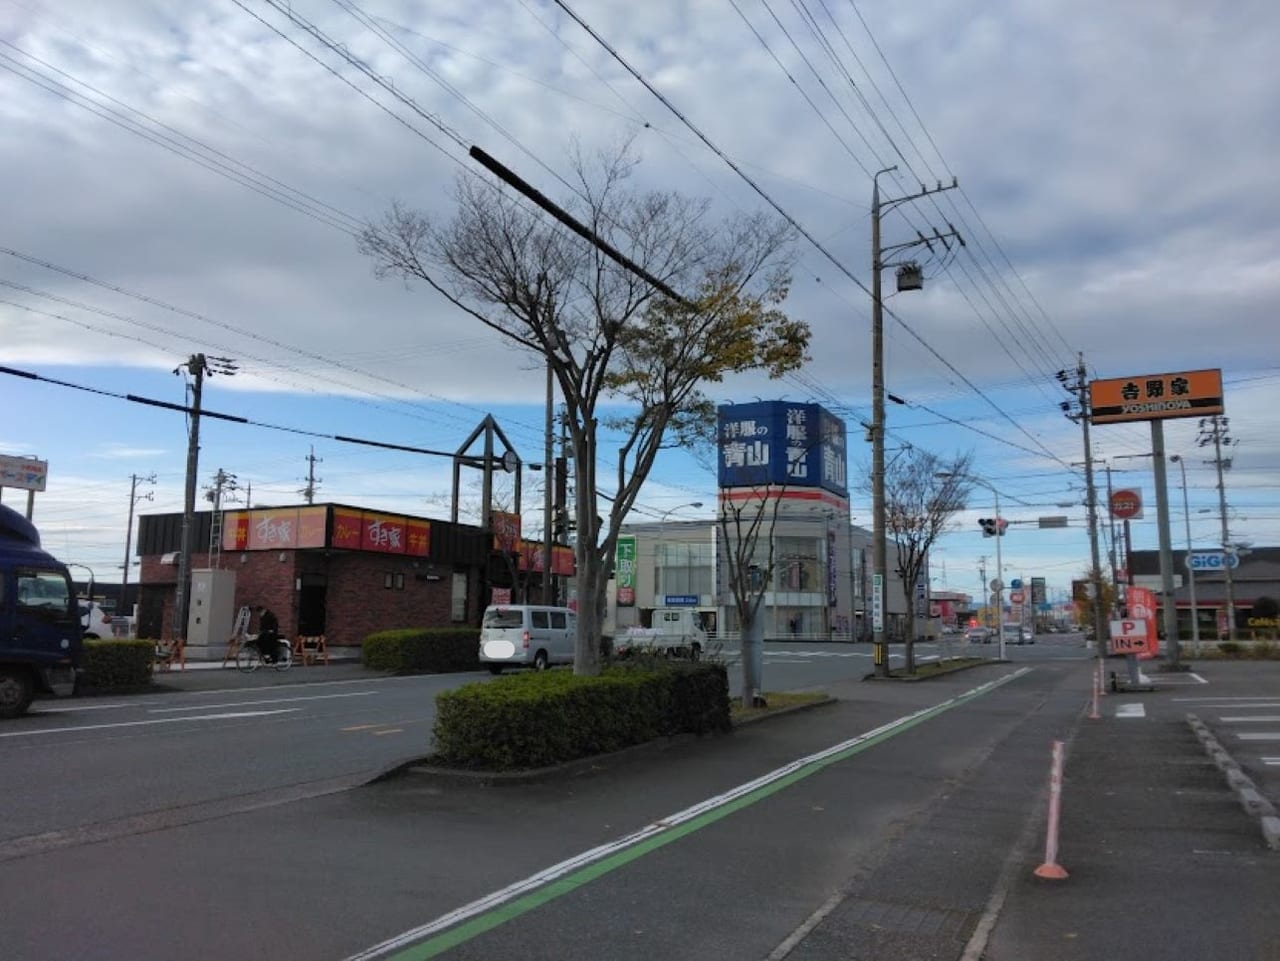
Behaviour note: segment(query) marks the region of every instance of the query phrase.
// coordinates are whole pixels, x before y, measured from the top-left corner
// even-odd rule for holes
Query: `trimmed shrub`
[[[1218,644],[1218,647],[1222,654],[1229,656],[1238,656],[1242,650],[1241,646],[1238,642],[1226,641]]]
[[[366,637],[362,643],[362,661],[370,669],[391,671],[399,673],[440,673],[478,670],[479,629],[468,628],[402,629],[377,632]]]
[[[118,693],[146,689],[152,685],[152,661],[155,651],[155,641],[143,639],[92,639],[83,641],[82,670],[78,682],[78,690],[83,693]]]
[[[660,667],[615,666],[594,677],[578,676],[566,671],[513,674],[487,683],[473,684],[437,695],[437,717],[434,730],[437,762],[470,769],[501,771],[543,767],[616,750],[666,735],[723,731],[730,729],[727,671],[722,664],[673,664]]]

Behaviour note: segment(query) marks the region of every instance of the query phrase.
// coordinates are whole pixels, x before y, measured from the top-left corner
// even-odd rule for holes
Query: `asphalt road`
[[[1000,664],[921,684],[867,684],[853,679],[828,681],[838,703],[747,727],[721,738],[679,739],[605,759],[558,780],[490,787],[424,773],[318,797],[290,799],[285,792],[169,825],[158,812],[150,824],[122,833],[64,838],[62,843],[0,853],[1,938],[11,961],[75,958],[342,959],[431,921],[651,825],[664,825],[650,841],[620,846],[585,870],[569,867],[558,885],[537,885],[496,912],[481,910],[445,942],[418,937],[460,959],[768,957],[836,891],[866,890],[852,903],[867,911],[925,890],[945,905],[945,923],[908,932],[915,956],[959,957],[957,945],[971,927],[1041,791],[1047,741],[1077,723],[1088,671],[1043,657],[1033,669]],[[81,764],[93,753],[146,757],[181,744],[217,780],[237,768],[222,755],[258,726],[295,724],[277,714],[256,718],[211,720],[181,739],[186,723],[9,738],[56,754],[66,746]],[[383,697],[421,707],[423,687],[392,681],[377,695],[308,702],[295,713],[328,718],[327,750],[349,751],[347,740],[335,737]],[[832,664],[856,665],[848,677],[865,675],[867,661],[792,652],[770,670],[829,671]],[[207,699],[214,713],[279,708],[231,703],[224,693]],[[117,792],[137,793],[121,773],[98,796],[114,805]],[[68,907],[69,921],[47,924],[53,904]],[[373,686],[353,683],[326,692],[354,694]],[[351,740],[377,745],[372,727]],[[137,711],[181,706],[165,698]],[[839,745],[842,752],[816,761],[814,753]],[[151,775],[161,787],[163,764]]]
[[[229,688],[131,697],[38,702],[29,716],[0,726],[0,758],[8,786],[0,803],[0,841],[87,830],[95,825],[114,824],[98,833],[127,832],[149,823],[175,824],[290,789],[297,797],[348,787],[396,764],[428,754],[436,693],[489,677],[487,673],[393,678],[376,675],[333,683],[308,683],[315,678],[295,670],[288,674],[244,675],[220,672]],[[871,645],[769,643],[765,655],[765,690],[802,690],[861,678],[872,670]],[[1062,639],[1006,651],[1012,662],[1039,661],[1059,656],[1078,658],[1086,653],[1074,640]],[[916,656],[923,662],[962,651],[962,645],[920,644]],[[726,649],[732,694],[742,689],[738,651]],[[994,646],[972,652],[995,657]],[[890,663],[898,666],[902,659],[896,648]],[[62,835],[41,843],[63,843]]]

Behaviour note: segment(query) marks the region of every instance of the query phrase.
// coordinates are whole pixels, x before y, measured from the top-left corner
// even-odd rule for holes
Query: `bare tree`
[[[972,453],[959,454],[947,463],[931,452],[909,447],[885,469],[885,531],[896,547],[897,568],[901,577],[907,613],[907,631],[905,639],[906,673],[915,673],[914,643],[916,639],[916,590],[926,572],[929,553],[940,534],[945,531],[953,514],[964,509],[972,487],[970,476]]]
[[[757,695],[763,690],[763,621],[758,615],[764,596],[775,578],[775,543],[773,535],[782,499],[765,487],[755,492],[756,496],[743,500],[722,500],[719,519],[720,551],[739,624],[743,675],[742,702],[744,707],[754,706]],[[762,542],[766,547],[762,563],[757,551]]]
[[[620,267],[603,249],[562,228],[503,189],[463,176],[455,184],[456,215],[443,226],[399,204],[361,233],[359,249],[373,259],[377,275],[424,281],[471,317],[547,361],[564,397],[577,493],[575,558],[581,611],[575,658],[576,673],[598,673],[602,614],[618,533],[662,447],[702,428],[712,416],[711,403],[700,388],[732,372],[761,369],[776,378],[805,362],[810,328],[780,310],[789,291],[792,232],[784,223],[761,215],[738,216],[713,225],[707,204],[672,192],[638,192],[627,187],[635,162],[626,147],[589,162],[579,155],[574,162],[579,197],[565,206],[577,220],[681,298],[668,298],[637,273]],[[634,412],[603,425],[623,433],[611,479],[616,493],[604,517],[599,506],[597,466],[601,405],[619,403]]]

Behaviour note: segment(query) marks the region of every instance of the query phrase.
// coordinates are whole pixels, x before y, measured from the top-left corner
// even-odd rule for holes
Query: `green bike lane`
[[[322,798],[271,805],[167,830],[57,851],[0,865],[0,891],[9,907],[0,927],[13,959],[69,957],[346,959],[389,941],[381,957],[527,958],[768,956],[819,906],[867,872],[892,870],[894,853],[962,785],[986,784],[989,793],[955,841],[959,852],[930,863],[936,883],[954,889],[952,940],[973,924],[1005,856],[1043,787],[1048,740],[1076,721],[1088,683],[1079,667],[1044,666],[1021,674],[1004,664],[921,684],[835,684],[836,704],[750,726],[724,737],[678,740],[608,758],[553,779],[485,787],[465,780],[413,775]],[[82,924],[52,928],[38,921],[53,891],[75,898]],[[615,842],[714,797],[718,802],[620,848]],[[597,848],[603,853],[506,897],[512,886]],[[726,793],[786,767],[782,775],[723,800]],[[996,778],[983,776],[994,762],[1007,766]],[[452,923],[431,924],[459,910]]]

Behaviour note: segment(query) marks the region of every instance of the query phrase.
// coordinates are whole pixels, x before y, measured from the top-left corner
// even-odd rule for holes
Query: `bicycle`
[[[256,642],[245,642],[241,646],[236,656],[236,666],[239,671],[250,674],[264,664]],[[292,647],[286,641],[280,640],[277,644],[275,660],[273,664],[267,665],[280,672],[287,671],[292,663]]]

